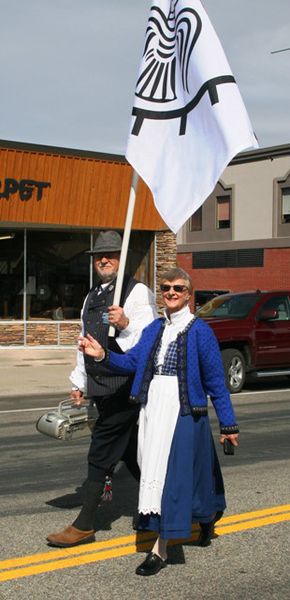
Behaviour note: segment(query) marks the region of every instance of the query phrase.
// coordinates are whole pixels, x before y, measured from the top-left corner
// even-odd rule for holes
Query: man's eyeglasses
[[[168,292],[172,289],[175,291],[173,292],[181,293],[188,289],[186,286],[177,284],[175,285],[161,284],[160,287],[161,291],[164,292]]]

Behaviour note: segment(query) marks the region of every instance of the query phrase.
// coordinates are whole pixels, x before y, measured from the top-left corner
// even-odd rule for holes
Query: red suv
[[[247,373],[251,373],[259,377],[266,377],[281,375],[290,375],[290,291],[262,291],[258,290],[254,292],[230,293],[216,297],[197,310],[196,315],[206,321],[212,328],[217,338],[221,350],[227,384],[231,393],[238,393],[243,387]]]

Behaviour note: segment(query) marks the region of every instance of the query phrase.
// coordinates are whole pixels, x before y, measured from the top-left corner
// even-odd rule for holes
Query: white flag
[[[151,189],[156,207],[168,227],[175,233],[202,204],[213,190],[221,174],[232,158],[241,151],[258,145],[244,104],[220,42],[202,5],[199,0],[153,0],[149,17],[139,78],[136,87],[131,127],[126,155],[128,161]]]

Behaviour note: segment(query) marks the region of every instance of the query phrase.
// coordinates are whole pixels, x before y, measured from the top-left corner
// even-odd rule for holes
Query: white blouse
[[[189,308],[190,307],[186,306],[179,311],[178,311],[168,316],[164,310],[164,314],[166,321],[164,330],[161,341],[161,345],[160,350],[158,356],[158,366],[164,365],[164,360],[167,349],[170,343],[174,341],[179,333],[185,329],[188,324],[194,317]]]

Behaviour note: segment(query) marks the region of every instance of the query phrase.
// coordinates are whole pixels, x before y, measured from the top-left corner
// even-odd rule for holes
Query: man
[[[76,520],[61,532],[49,535],[46,540],[52,545],[62,547],[74,546],[94,540],[94,522],[99,501],[104,491],[106,476],[111,475],[119,460],[124,460],[129,470],[135,478],[139,480],[139,469],[137,463],[137,437],[136,432],[139,407],[129,402],[132,379],[126,376],[115,374],[98,362],[78,351],[76,366],[69,377],[73,385],[71,395],[77,404],[81,404],[85,395],[91,398],[98,408],[99,416],[95,424],[88,456],[88,476],[83,486],[83,506]],[[125,274],[119,306],[113,305],[113,300],[122,242],[121,236],[116,231],[101,231],[97,239],[92,252],[87,253],[93,255],[95,269],[99,280],[99,285],[89,291],[82,310],[82,335],[91,334],[105,347],[121,353],[135,345],[139,339],[142,329],[154,319],[157,315],[153,293],[145,285]],[[110,324],[115,328],[115,337],[107,337]]]

